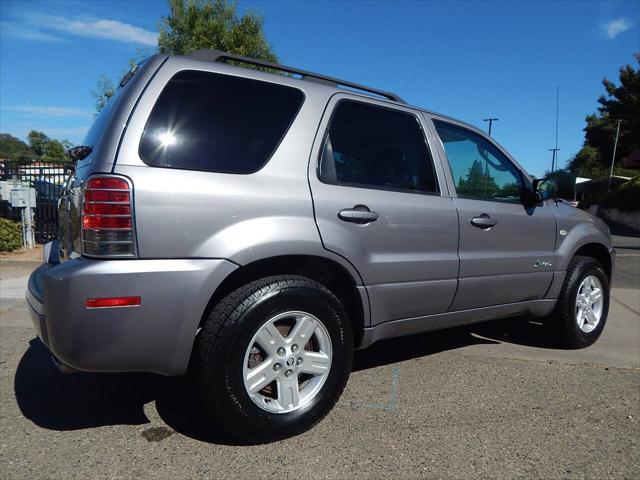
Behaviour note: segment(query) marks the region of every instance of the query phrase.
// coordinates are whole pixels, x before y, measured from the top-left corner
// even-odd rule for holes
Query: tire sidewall
[[[303,430],[314,424],[326,414],[334,404],[333,395],[342,391],[351,368],[352,358],[352,344],[351,331],[345,323],[346,314],[340,303],[328,292],[308,286],[292,285],[259,295],[240,315],[231,335],[223,349],[226,360],[220,369],[223,376],[221,380],[225,390],[220,396],[220,401],[228,402],[227,407],[234,409],[245,424],[240,428],[252,428],[256,433],[273,434],[284,436]],[[324,384],[311,401],[303,407],[289,413],[272,413],[264,410],[254,403],[245,389],[243,377],[243,368],[246,351],[250,342],[259,329],[267,320],[287,311],[301,311],[314,315],[325,326],[331,339],[332,361],[330,372]]]
[[[586,262],[580,269],[575,282],[568,291],[569,295],[568,301],[568,312],[567,327],[572,329],[571,334],[580,346],[589,346],[599,338],[604,328],[608,316],[610,297],[610,290],[608,277],[600,265],[594,261]],[[584,279],[591,275],[596,276],[602,285],[603,307],[601,318],[596,328],[592,331],[587,333],[581,330],[578,325],[576,319],[576,308],[577,296],[579,288]]]

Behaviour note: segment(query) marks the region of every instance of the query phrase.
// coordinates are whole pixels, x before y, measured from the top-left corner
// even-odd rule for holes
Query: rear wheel
[[[262,443],[297,434],[309,428],[325,416],[337,401],[347,381],[351,368],[353,346],[351,329],[347,322],[346,312],[336,297],[321,284],[301,276],[277,276],[258,280],[240,288],[227,296],[213,309],[196,340],[194,355],[195,372],[201,396],[207,409],[215,420],[235,437],[250,443]]]
[[[567,348],[583,348],[591,345],[598,339],[604,328],[607,319],[609,306],[609,280],[600,262],[591,257],[575,256],[568,267],[567,274],[556,308],[550,320],[558,335],[559,341]]]

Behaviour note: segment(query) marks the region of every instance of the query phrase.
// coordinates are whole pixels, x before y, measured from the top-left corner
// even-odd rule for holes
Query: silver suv
[[[354,351],[381,339],[525,314],[547,318],[559,342],[571,348],[587,347],[599,337],[606,323],[614,258],[609,230],[601,221],[555,198],[553,184],[532,179],[502,147],[481,131],[465,123],[409,105],[393,94],[302,70],[213,51],[201,51],[188,56],[152,56],[127,75],[86,136],[85,145],[72,150],[77,166],[59,201],[60,239],[47,246],[45,263],[31,275],[27,295],[37,333],[62,368],[95,372],[145,371],[174,376],[193,370],[204,404],[214,419],[233,435],[247,442],[264,442],[300,433],[323,418],[337,401],[348,379]]]

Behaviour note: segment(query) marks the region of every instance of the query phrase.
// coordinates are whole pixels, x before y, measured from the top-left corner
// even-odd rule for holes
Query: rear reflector
[[[141,303],[141,297],[137,296],[132,296],[130,297],[121,297],[99,298],[91,298],[86,300],[85,304],[86,308],[101,308],[122,307],[139,306]]]
[[[82,215],[82,226],[83,254],[96,257],[135,257],[135,237],[133,217],[132,186],[127,179],[112,175],[101,175],[89,178],[86,185],[84,193]]]

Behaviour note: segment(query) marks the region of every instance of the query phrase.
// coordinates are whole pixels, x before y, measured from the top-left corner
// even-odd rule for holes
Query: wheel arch
[[[257,260],[241,266],[228,275],[213,293],[203,313],[199,327],[206,321],[210,311],[224,297],[241,286],[258,279],[274,275],[295,274],[307,277],[324,285],[339,299],[346,309],[354,335],[354,344],[357,348],[362,342],[365,327],[369,321],[369,306],[368,297],[365,289],[349,270],[335,260],[320,256],[312,255],[278,255]]]
[[[591,242],[580,246],[573,252],[572,258],[578,255],[591,257],[597,259],[603,266],[610,282],[611,281],[613,268],[611,255],[608,248],[601,243],[595,242]]]
[[[598,224],[591,222],[582,222],[569,229],[568,234],[558,237],[560,243],[557,248],[556,255],[556,271],[566,271],[572,259],[577,255],[589,256],[596,259],[602,263],[610,281],[615,264],[611,252],[612,247],[611,238],[602,228],[598,228]]]

